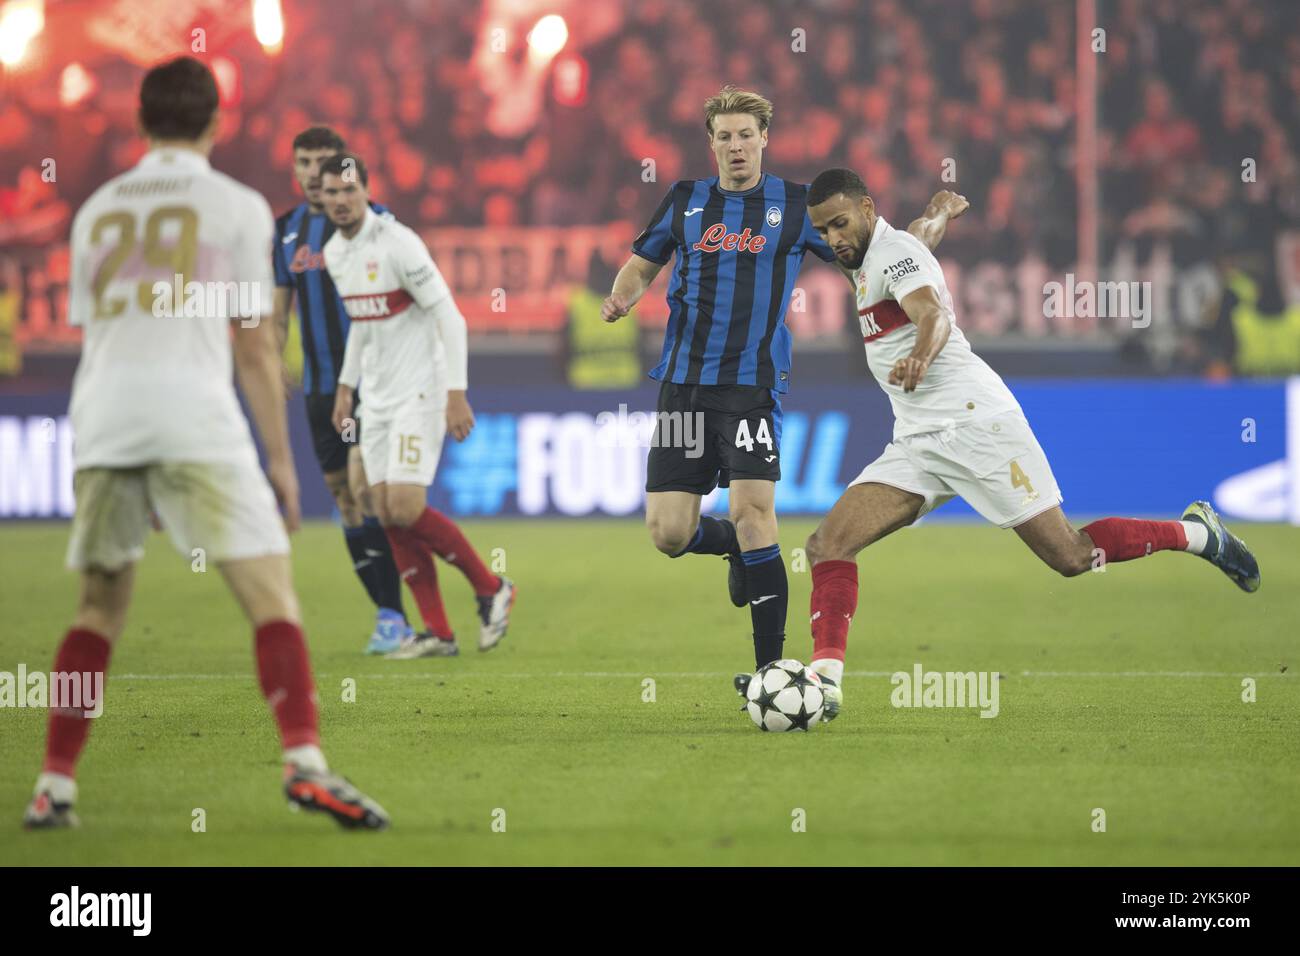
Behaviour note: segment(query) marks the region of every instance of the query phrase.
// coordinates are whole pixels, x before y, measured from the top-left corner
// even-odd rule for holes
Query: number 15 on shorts
[[[421,452],[419,445],[419,435],[400,435],[399,440],[399,455],[401,464],[408,465],[419,465]]]

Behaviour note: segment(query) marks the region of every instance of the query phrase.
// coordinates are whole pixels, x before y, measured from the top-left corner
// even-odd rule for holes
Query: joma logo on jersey
[[[312,251],[309,246],[304,245],[298,247],[289,265],[290,272],[297,273],[325,268],[322,253]]]
[[[705,231],[700,240],[693,245],[694,250],[707,252],[728,251],[750,252],[757,253],[762,251],[766,242],[766,236],[752,236],[750,228],[746,228],[740,233],[730,233],[724,224],[718,223],[711,226]]]

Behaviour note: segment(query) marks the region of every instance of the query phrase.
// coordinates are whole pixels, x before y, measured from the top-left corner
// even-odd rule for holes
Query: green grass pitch
[[[1039,564],[1012,534],[981,525],[925,523],[882,542],[861,556],[861,599],[850,637],[845,714],[807,734],[762,734],[740,710],[729,679],[752,662],[747,613],[726,602],[724,561],[692,556],[671,562],[653,551],[638,521],[466,521],[467,534],[485,554],[498,547],[521,591],[508,639],[490,654],[477,654],[471,592],[456,570],[440,564],[442,587],[464,647],[460,658],[393,662],[361,655],[371,616],[335,527],[312,524],[294,539],[294,566],[321,697],[324,746],[332,764],[387,807],[394,827],[382,834],[340,832],[328,818],[289,812],[280,792],[277,737],[254,678],[250,633],[214,571],[199,575],[156,534],[140,569],[133,615],[112,664],[104,716],[94,726],[80,771],[80,831],[24,833],[18,823],[41,757],[46,714],[28,709],[0,709],[0,864],[381,864],[837,864],[1296,865],[1300,855],[1300,691],[1295,650],[1300,627],[1300,530],[1271,525],[1241,529],[1262,563],[1263,589],[1248,597],[1204,561],[1167,553],[1066,581]],[[75,604],[76,577],[61,569],[66,525],[0,527],[0,670],[46,669]],[[920,662],[927,671],[1001,671],[1000,714],[989,720],[968,709],[894,709],[889,675]],[[811,575],[793,571],[787,656],[810,657],[806,617]],[[780,534],[787,563],[813,525],[788,519]],[[1242,701],[1245,677],[1256,678],[1256,702]],[[356,702],[342,702],[343,681],[356,681]],[[195,809],[204,810],[206,832],[192,832]],[[1105,832],[1093,831],[1096,808],[1105,812]],[[654,681],[654,702],[643,701],[646,678]]]

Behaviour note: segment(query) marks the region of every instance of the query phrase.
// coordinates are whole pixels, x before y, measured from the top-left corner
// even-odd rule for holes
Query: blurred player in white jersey
[[[419,606],[426,628],[386,656],[398,659],[457,655],[459,650],[442,602],[432,555],[436,554],[465,574],[476,595],[480,622],[478,650],[490,650],[505,636],[516,591],[512,582],[491,572],[454,522],[427,504],[428,486],[432,484],[447,431],[463,442],[475,423],[467,397],[467,329],[447,285],[422,240],[413,231],[390,217],[379,217],[369,205],[367,168],[358,156],[342,152],[321,165],[323,207],[337,230],[323,249],[325,263],[351,322],[336,394],[333,422],[343,436],[355,426],[354,413],[362,420],[361,453],[371,501],[390,540],[396,564]],[[366,396],[359,409],[354,409],[354,392],[363,381]]]
[[[252,624],[260,685],[279,727],[285,765],[284,792],[294,804],[328,813],[346,827],[383,828],[389,822],[382,808],[328,768],[319,744],[317,700],[290,570],[287,532],[299,524],[298,487],[288,437],[274,329],[269,258],[274,224],[262,196],[209,166],[208,157],[216,135],[218,94],[211,72],[194,58],[182,57],[149,70],[141,85],[139,123],[151,149],[134,168],[104,184],[81,208],[72,225],[69,318],[84,329],[83,352],[73,385],[70,414],[75,434],[75,515],[66,562],[83,576],[76,618],[57,651],[54,673],[103,675],[126,622],[134,575],[154,511],[185,558],[212,562]],[[24,818],[28,828],[76,826],[74,772],[91,725],[85,710],[52,706],[44,765]],[[267,453],[266,476],[231,382],[233,364]]]
[[[1192,502],[1179,520],[1102,519],[1076,531],[1060,509],[1061,494],[1046,458],[1013,394],[990,367],[974,354],[957,324],[942,270],[927,246],[910,233],[892,228],[877,212],[862,180],[849,169],[831,169],[820,174],[810,186],[807,202],[812,225],[825,237],[854,288],[869,369],[890,398],[896,421],[893,440],[847,489],[806,545],[814,576],[811,609],[814,644],[813,669],[840,683],[849,626],[857,605],[857,553],[959,494],[987,520],[1015,531],[1041,560],[1064,576],[1075,576],[1104,562],[1128,561],[1162,550],[1188,551],[1209,560],[1245,591],[1254,592],[1261,582],[1257,562],[1245,544],[1227,530],[1208,502]],[[941,192],[933,202],[957,215],[967,206],[963,197]],[[841,699],[837,693],[826,719],[837,715]]]

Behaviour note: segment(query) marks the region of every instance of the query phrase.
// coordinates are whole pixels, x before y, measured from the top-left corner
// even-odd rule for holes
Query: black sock
[[[780,553],[779,544],[741,553],[746,569],[747,590],[752,618],[756,665],[757,669],[782,657],[788,599],[788,584],[785,566]]]
[[[674,557],[689,553],[719,555],[738,553],[739,549],[735,528],[731,520],[715,518],[701,514],[695,535],[685,549]]]
[[[343,524],[343,540],[347,542],[347,553],[352,555],[352,567],[374,604],[380,604],[380,592],[378,592],[377,581],[374,577],[374,558],[365,552],[365,524],[360,524],[352,529]]]
[[[402,586],[399,574],[392,556],[389,539],[377,517],[371,516],[365,518],[362,526],[365,531],[365,546],[372,554],[372,566],[375,572],[378,597],[374,600],[378,607],[394,610],[406,618],[402,603]]]

